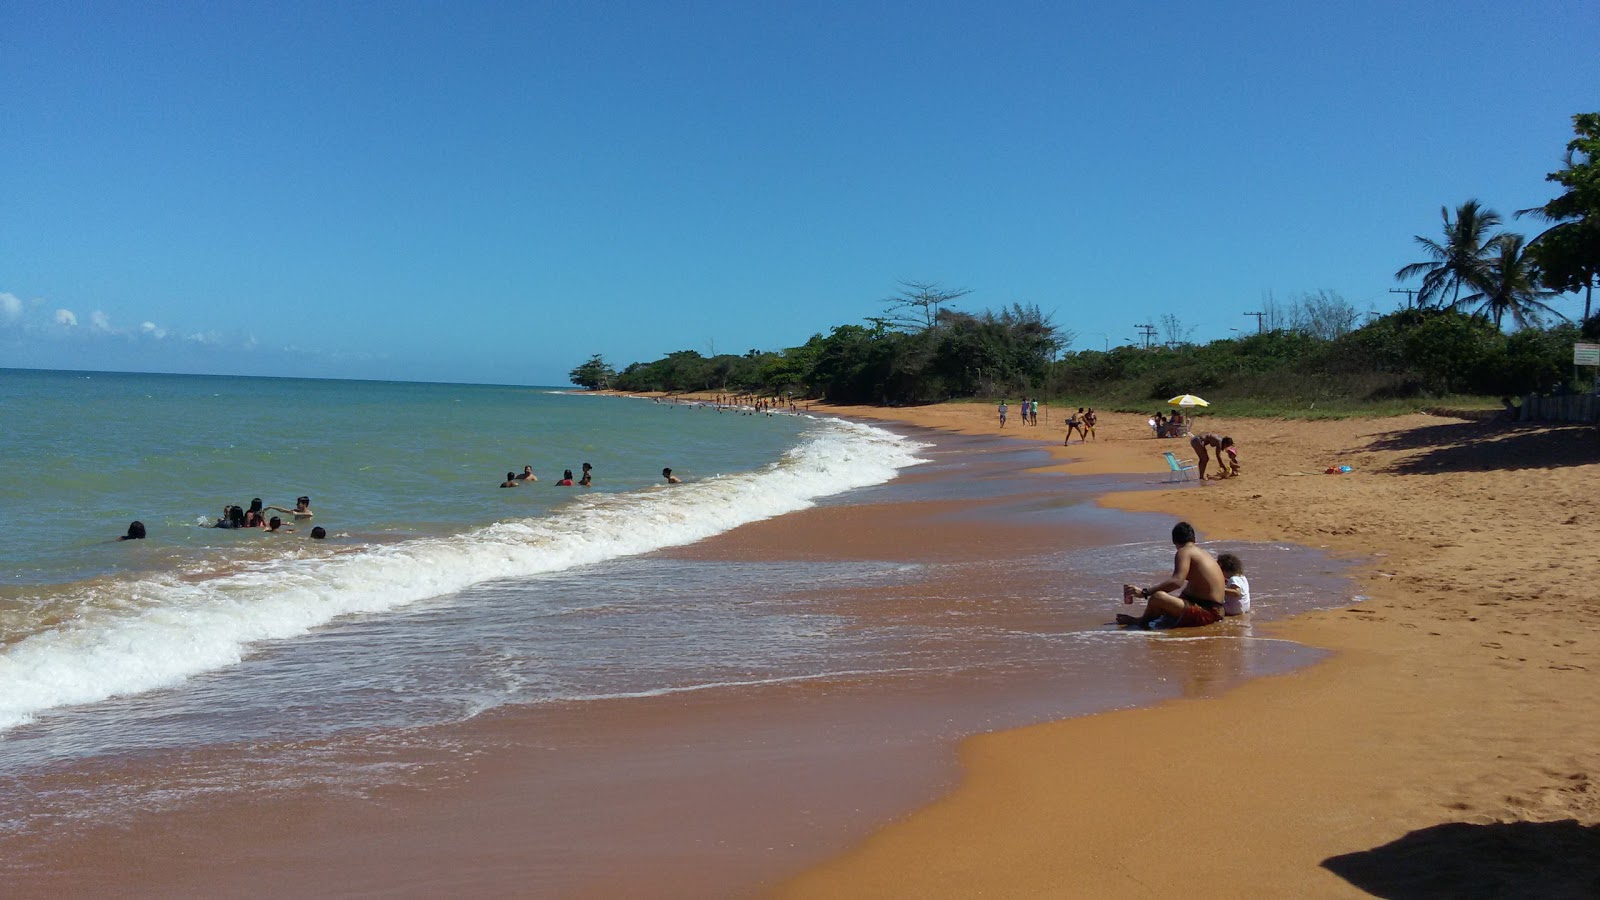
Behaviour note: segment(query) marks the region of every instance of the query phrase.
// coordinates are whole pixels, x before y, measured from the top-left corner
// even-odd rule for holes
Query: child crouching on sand
[[[1249,612],[1251,603],[1249,582],[1244,573],[1241,560],[1234,554],[1229,553],[1218,556],[1217,561],[1225,578],[1224,604],[1226,616],[1237,616]]]

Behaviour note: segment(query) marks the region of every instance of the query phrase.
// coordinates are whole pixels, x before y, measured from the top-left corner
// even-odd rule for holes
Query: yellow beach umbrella
[[[1167,401],[1170,406],[1179,407],[1209,407],[1209,402],[1197,396],[1190,394],[1185,394],[1171,398]]]

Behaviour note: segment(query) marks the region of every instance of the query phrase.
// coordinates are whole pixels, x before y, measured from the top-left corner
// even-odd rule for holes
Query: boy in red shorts
[[[1208,625],[1224,617],[1225,579],[1219,565],[1211,554],[1196,545],[1194,528],[1188,522],[1180,522],[1172,529],[1172,540],[1176,548],[1173,574],[1155,587],[1142,589],[1130,584],[1123,585],[1123,603],[1131,604],[1137,596],[1148,601],[1144,612],[1138,617],[1119,613],[1116,617],[1117,624],[1137,628],[1148,628],[1151,622],[1164,615],[1172,618],[1175,627],[1190,627]]]

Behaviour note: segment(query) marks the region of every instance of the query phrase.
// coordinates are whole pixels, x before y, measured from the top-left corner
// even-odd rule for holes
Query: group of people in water
[[[555,482],[555,486],[578,486],[589,487],[593,485],[593,467],[588,461],[581,464],[581,477],[575,482],[572,470],[564,469],[562,478]],[[507,472],[505,481],[499,486],[502,488],[512,488],[539,481],[534,473],[531,465],[525,465],[522,473]],[[682,480],[672,474],[671,467],[662,469],[662,477],[667,484],[680,484]]]
[[[293,508],[264,505],[261,498],[254,498],[247,510],[237,505],[224,506],[222,517],[215,522],[213,527],[228,529],[255,529],[272,533],[293,532],[297,529],[285,527],[282,518],[278,516],[267,517],[266,512],[274,511],[293,516],[296,521],[313,517],[310,496],[299,496]],[[319,526],[311,529],[310,536],[315,539],[325,539],[326,530]]]
[[[264,505],[262,498],[254,498],[247,509],[237,505],[225,505],[221,516],[210,527],[222,529],[249,529],[275,533],[296,532],[295,528],[285,527],[283,520],[280,516],[267,517],[266,512],[273,511],[292,516],[296,521],[313,517],[310,496],[299,496],[293,508]],[[142,521],[134,520],[119,541],[147,539],[147,528]],[[310,529],[310,538],[321,540],[327,537],[326,531],[321,525]]]
[[[1194,627],[1212,624],[1228,616],[1237,616],[1251,611],[1250,587],[1242,562],[1237,555],[1229,553],[1216,557],[1197,545],[1194,527],[1186,521],[1177,523],[1172,529],[1171,538],[1176,549],[1172,573],[1167,579],[1151,587],[1141,588],[1131,584],[1123,584],[1123,603],[1131,605],[1138,599],[1146,600],[1146,607],[1140,615],[1117,614],[1117,625],[1137,629],[1156,627]]]

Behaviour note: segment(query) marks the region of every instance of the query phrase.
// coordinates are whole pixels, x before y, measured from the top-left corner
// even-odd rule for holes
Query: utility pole
[[[1402,293],[1407,295],[1407,301],[1406,308],[1411,308],[1413,304],[1413,296],[1419,292],[1413,289],[1390,289],[1389,292],[1400,294]]]
[[[1151,340],[1155,335],[1157,331],[1154,325],[1146,324],[1136,324],[1135,328],[1139,330],[1143,338],[1144,344],[1144,349],[1148,350],[1150,347]]]
[[[1267,312],[1261,311],[1256,312],[1246,312],[1242,314],[1245,316],[1252,316],[1257,319],[1258,333],[1259,334],[1264,332],[1264,318]]]

